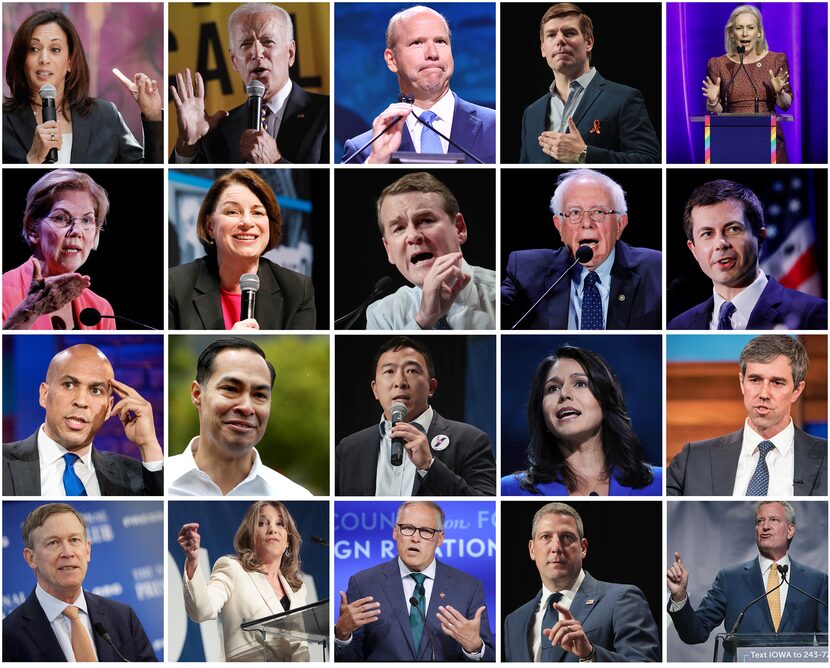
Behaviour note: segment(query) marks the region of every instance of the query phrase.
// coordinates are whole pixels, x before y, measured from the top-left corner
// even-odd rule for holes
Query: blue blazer
[[[706,642],[711,632],[723,622],[727,632],[731,630],[740,612],[755,598],[763,595],[765,590],[758,559],[720,570],[711,588],[696,610],[689,600],[678,612],[671,612],[671,599],[668,603],[667,608],[681,640],[688,644],[697,644]],[[828,575],[790,559],[789,579],[793,585],[789,589],[778,632],[783,633],[828,633],[828,619],[827,608],[796,590],[796,586],[827,603],[828,597]],[[747,611],[740,628],[740,633],[775,633],[768,605],[762,599]]]
[[[455,100],[455,106],[450,138],[485,163],[492,164],[496,162],[495,142],[496,136],[496,112],[492,109],[467,102],[453,93]],[[344,152],[341,160],[350,156],[373,137],[372,129],[346,141],[344,145]],[[399,151],[415,152],[415,148],[406,126],[404,124]],[[371,146],[353,160],[352,163],[364,163],[371,153]],[[470,158],[465,156],[465,163],[475,163]],[[459,152],[454,147],[450,146],[448,152]]]
[[[750,316],[747,329],[760,329],[764,330],[784,328],[792,330],[826,330],[828,326],[828,306],[826,300],[804,293],[783,287],[774,277],[767,275],[768,282]],[[668,324],[668,329],[697,330],[708,330],[714,307],[714,297],[710,296],[706,301],[673,318]]]
[[[66,659],[48,620],[33,590],[24,602],[10,613],[3,622],[3,662],[66,662]],[[157,658],[142,626],[133,609],[127,605],[84,591],[91,624],[102,623],[110,635],[114,644],[129,662],[156,662]],[[123,662],[104,639],[93,632],[93,639],[99,662]]]
[[[574,123],[587,146],[587,163],[661,163],[660,143],[648,115],[642,94],[636,89],[609,81],[597,73],[588,86],[573,116]],[[519,163],[555,164],[559,162],[543,152],[537,140],[543,131],[550,130],[549,123],[550,92],[526,108],[522,119],[522,143]],[[599,133],[591,131],[599,121]]]
[[[587,572],[570,608],[570,612],[582,625],[587,637],[596,650],[596,662],[661,661],[660,635],[646,599],[640,590],[635,586],[598,581]],[[532,662],[533,658],[530,652],[529,634],[534,623],[534,616],[542,595],[541,589],[536,597],[505,617],[504,644],[505,657],[508,662]],[[579,658],[559,647],[554,647],[553,662],[577,662]]]
[[[350,602],[370,595],[380,604],[381,614],[376,622],[361,627],[354,632],[350,644],[340,648],[335,642],[335,656],[338,661],[360,662],[365,661],[430,661],[432,654],[429,633],[423,632],[419,648],[413,647],[407,602],[404,594],[397,557],[392,560],[356,573],[349,580],[347,597]],[[472,618],[479,607],[486,604],[482,583],[476,578],[437,560],[435,580],[426,617],[427,624],[436,643],[435,661],[465,661],[462,649],[458,643],[443,632],[436,616],[440,605],[451,605],[468,619]],[[484,610],[481,619],[481,638],[485,644],[483,661],[495,661],[493,638],[489,624],[488,611]]]
[[[654,477],[650,484],[643,488],[638,489],[627,487],[621,484],[613,473],[610,480],[609,496],[662,496],[663,469],[661,467],[651,466]],[[501,478],[501,496],[536,496],[521,486],[521,481],[527,473],[523,471],[508,475]],[[556,481],[535,486],[540,490],[539,496],[570,496],[567,487],[562,483]]]
[[[611,289],[605,329],[662,329],[662,254],[652,249],[633,247],[619,240],[615,247],[615,260],[611,270]],[[508,330],[573,262],[569,249],[563,247],[556,250],[542,249],[515,251],[510,254],[506,274],[501,287],[502,327]],[[568,330],[571,281],[566,278],[560,282],[522,323],[521,329]]]

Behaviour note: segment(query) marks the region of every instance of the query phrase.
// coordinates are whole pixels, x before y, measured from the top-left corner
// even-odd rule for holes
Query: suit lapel
[[[433,417],[430,423],[429,429],[426,435],[432,456],[437,456],[433,450],[431,444],[434,437],[449,430],[449,423],[433,409]],[[413,482],[412,495],[415,496],[419,494],[422,477],[416,472],[415,478]],[[450,442],[452,444],[452,438]]]
[[[34,589],[22,605],[23,609],[23,616],[27,623],[23,627],[24,632],[28,635],[31,642],[42,654],[44,662],[66,662],[66,659],[48,620],[36,597]]]
[[[91,123],[91,118],[78,113],[72,113],[72,137],[71,162],[74,164],[91,162],[88,158],[88,150],[90,145]]]
[[[400,571],[397,558],[390,562],[387,562],[382,574],[381,585],[395,617],[403,632],[413,657],[417,658],[417,653],[414,647],[408,613],[409,604],[406,600],[400,575]]]
[[[597,582],[586,570],[584,580],[578,591],[570,608],[570,612],[575,619],[584,627],[587,620],[604,594],[598,589]]]
[[[102,623],[112,636],[111,622],[108,617],[106,611],[95,596],[84,590],[84,595],[86,602],[91,625],[93,629],[97,622]],[[99,662],[108,662],[121,661],[106,641],[97,634],[93,632],[93,638]]]
[[[779,316],[779,307],[781,304],[783,296],[783,287],[773,278],[768,276],[768,281],[757,302],[751,313],[746,329],[773,329],[776,324],[780,323],[784,319]]]
[[[804,625],[797,616],[800,609],[808,601],[794,587],[805,589],[807,585],[805,574],[802,566],[790,559],[790,567],[788,579],[793,586],[788,589],[786,604],[782,612],[782,616],[779,628],[779,632],[802,632],[809,629],[800,628]]]
[[[455,100],[455,106],[451,131],[450,138],[455,142],[472,152],[471,145],[472,147],[482,127],[482,122],[476,114],[475,109],[465,104],[453,93]],[[451,146],[449,148],[450,152],[458,150]]]
[[[621,242],[617,242],[615,260],[611,270],[611,282],[606,329],[626,329],[630,321],[631,311],[640,280],[639,276],[632,271],[626,246]]]
[[[4,495],[26,495],[39,496],[41,492],[40,467],[37,445],[38,430],[30,436],[16,445],[7,457],[4,453],[3,464],[7,469],[9,476],[8,480],[4,479],[4,483],[12,486],[4,489]]]
[[[284,301],[281,289],[267,262],[261,259],[259,265],[257,274],[260,280],[259,297],[256,304],[255,315],[261,329],[282,329],[281,324],[284,307]]]
[[[572,277],[569,275],[564,277],[560,283],[545,299],[537,308],[544,308],[547,313],[546,321],[550,324],[550,329],[567,329],[569,316],[571,283]],[[548,288],[558,277],[560,272],[568,267],[572,261],[565,248],[565,257],[566,263],[563,268],[550,267],[543,282],[542,291]]]
[[[251,572],[245,571],[248,576],[272,614],[284,613],[284,609],[279,599],[267,579],[262,573]],[[290,599],[290,587],[280,573],[280,580],[284,590]]]
[[[712,494],[718,496],[732,496],[742,444],[743,430],[738,431],[728,435],[710,450],[710,465],[712,484]]]
[[[750,592],[751,600],[763,595],[766,590],[763,581],[758,560],[757,558],[746,564],[743,575],[746,586]],[[769,606],[765,599],[761,599],[754,607],[760,608],[759,613],[762,617],[765,627],[760,633],[770,633],[774,632]]]
[[[91,457],[99,487],[102,496],[118,496],[131,494],[130,486],[124,475],[125,471],[119,466],[108,466],[100,452],[92,447]]]
[[[821,467],[825,465],[826,455],[826,447],[816,447],[816,443],[808,439],[806,434],[796,427],[794,439],[794,476],[795,480],[793,492],[795,496],[809,496],[814,489],[816,478],[821,474]]]
[[[688,314],[689,322],[687,326],[682,327],[682,329],[708,330],[711,319],[714,306],[714,299],[711,295],[706,301],[690,310]]]
[[[224,320],[221,309],[219,290],[219,276],[213,276],[208,265],[212,260],[208,259],[199,265],[199,273],[195,285],[196,295],[193,300],[194,307],[199,315],[205,329],[225,329]]]
[[[223,140],[222,146],[226,155],[227,162],[234,163],[238,163],[242,162],[239,146],[242,133],[245,131],[247,123],[246,114],[246,103],[231,111],[226,123],[224,123],[222,128]],[[212,158],[214,156],[208,156],[208,162],[221,162]]]
[[[600,95],[605,83],[605,79],[597,72],[591,82],[586,89],[573,118],[575,125],[579,126],[590,108]],[[585,134],[586,132],[580,129],[581,134]]]

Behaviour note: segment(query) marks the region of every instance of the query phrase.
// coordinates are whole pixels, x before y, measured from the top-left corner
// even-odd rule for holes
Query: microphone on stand
[[[373,137],[365,144],[347,158],[342,160],[342,164],[347,164],[369,147],[392,127],[401,120],[402,116],[401,115],[397,115],[390,120],[377,135]],[[401,93],[398,98],[398,102],[405,103],[412,105],[415,101],[414,97]]]
[[[355,309],[349,313],[335,320],[335,328],[348,330],[352,328],[370,303],[382,295],[388,292],[394,285],[392,278],[387,275],[378,280],[373,290],[365,300]]]
[[[136,326],[136,327],[155,331],[158,329],[145,324],[120,315],[105,315],[93,307],[89,307],[82,310],[79,315],[79,320],[84,326],[93,327],[99,323],[103,319],[113,319],[117,321],[122,321]]]

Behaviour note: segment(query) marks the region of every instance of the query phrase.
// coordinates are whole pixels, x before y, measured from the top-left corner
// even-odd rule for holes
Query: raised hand
[[[336,639],[347,640],[356,629],[364,625],[377,621],[380,614],[380,602],[375,602],[372,596],[364,597],[349,604],[345,592],[340,591],[340,597],[339,618],[334,628]]]
[[[182,526],[178,535],[177,542],[186,554],[186,567],[188,580],[192,578],[198,565],[198,559],[200,544],[200,536],[198,532],[199,523],[189,523]]]
[[[177,112],[177,119],[179,134],[175,150],[183,157],[191,157],[196,154],[196,143],[216,126],[221,119],[227,116],[227,111],[221,110],[210,116],[206,113],[204,100],[205,96],[204,83],[201,75],[197,72],[195,76],[195,87],[190,71],[187,67],[183,73],[176,73],[176,86],[171,86],[170,90]]]
[[[719,102],[721,78],[719,76],[714,82],[708,75],[702,83],[703,83],[702,91],[705,96],[710,107],[715,105]]]
[[[777,97],[788,85],[789,81],[789,72],[782,66],[777,73],[773,74],[773,70],[769,70],[771,84]]]
[[[543,629],[543,634],[549,638],[553,646],[561,646],[564,650],[581,658],[586,658],[592,654],[594,648],[585,634],[580,622],[573,617],[569,610],[555,602],[552,607],[564,617],[550,629]]]
[[[442,631],[461,645],[468,653],[473,654],[480,652],[484,646],[481,637],[481,617],[486,608],[483,606],[479,607],[472,619],[465,618],[461,613],[451,606],[439,606],[439,611],[436,615],[441,623]]]
[[[144,73],[136,73],[132,81],[128,78],[116,67],[111,70],[132,95],[144,117],[151,121],[159,121],[163,119],[161,94],[157,82]]]
[[[389,163],[393,152],[397,151],[401,143],[403,129],[405,125],[405,119],[412,111],[411,105],[407,103],[393,103],[376,117],[372,125],[372,133],[373,137],[383,130],[396,116],[400,116],[400,120],[391,127],[378,139],[371,145],[371,154],[365,162],[381,164]]]
[[[689,575],[682,562],[680,552],[674,552],[674,561],[667,571],[667,586],[671,594],[672,601],[681,602],[687,598],[687,590]]]
[[[79,296],[84,290],[90,286],[90,277],[73,272],[43,278],[40,263],[34,256],[31,260],[33,267],[33,273],[27,294],[21,303],[17,306],[2,326],[6,329],[30,329],[40,316],[56,312]]]
[[[156,436],[152,407],[149,401],[145,400],[135,389],[113,378],[110,382],[111,389],[121,398],[110,410],[109,416],[117,415],[121,422],[127,437],[131,442],[138,446],[141,452],[142,461],[148,462],[163,460],[163,452]]]
[[[471,276],[461,271],[462,252],[453,252],[441,256],[435,259],[432,266],[424,279],[420,306],[415,318],[420,327],[424,329],[431,329],[440,318],[448,313],[449,309],[458,293],[470,282]]]

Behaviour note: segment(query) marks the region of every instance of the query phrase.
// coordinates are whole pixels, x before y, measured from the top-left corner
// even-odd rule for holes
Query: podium
[[[776,154],[777,144],[776,131],[779,123],[793,120],[792,115],[741,113],[720,113],[701,116],[693,116],[689,119],[694,123],[703,123],[704,164],[776,164]]]
[[[329,598],[293,610],[245,622],[241,626],[242,630],[258,633],[263,648],[267,648],[270,641],[275,638],[282,638],[292,641],[306,642],[320,646],[322,650],[322,662],[327,661],[327,655],[329,632]]]
[[[741,634],[721,633],[716,635],[714,662],[804,663],[813,662],[828,663],[828,635],[813,633],[776,633],[755,634],[751,633]]]

